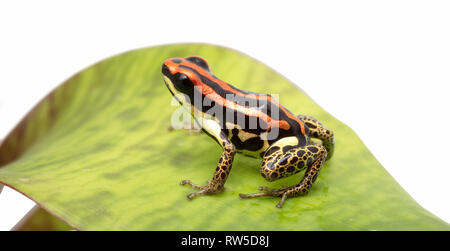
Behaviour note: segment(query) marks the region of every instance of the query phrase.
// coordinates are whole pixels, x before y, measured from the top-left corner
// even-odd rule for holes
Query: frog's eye
[[[208,71],[210,71],[208,63],[202,58],[200,57],[194,56],[190,56],[192,57],[188,57],[185,59],[199,66]]]
[[[192,89],[193,85],[192,81],[184,74],[180,73],[178,73],[173,76],[174,80],[174,84],[175,88],[182,92],[186,92]]]

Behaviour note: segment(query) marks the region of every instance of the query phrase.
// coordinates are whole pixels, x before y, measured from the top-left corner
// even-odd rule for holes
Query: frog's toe
[[[189,180],[182,180],[180,183],[180,185],[187,185],[192,186],[190,187],[200,190],[197,192],[195,192],[187,195],[187,198],[190,200],[197,196],[202,195],[212,194],[216,194],[221,192],[225,189],[223,187],[217,186],[216,186],[210,181],[207,182],[207,185],[203,186],[197,185],[193,183]]]
[[[276,191],[265,191],[260,193],[246,194],[239,194],[240,198],[246,199],[247,198],[253,198],[267,196],[277,197],[281,196],[280,192]]]
[[[253,198],[266,196],[279,197],[286,197],[290,194],[287,192],[289,189],[290,188],[282,186],[284,187],[280,189],[275,189],[267,187],[262,186],[257,189],[264,192],[249,194],[240,194],[238,195],[242,198]],[[281,207],[284,202],[284,200],[287,198],[284,198],[279,206],[277,204],[277,207]]]
[[[272,189],[268,187],[259,186],[261,187],[258,187],[258,190],[263,191],[268,191]]]
[[[195,197],[194,193],[190,193],[192,194],[188,194],[186,197],[190,200],[191,200]]]
[[[188,185],[194,188],[199,189],[204,189],[204,186],[197,185],[193,183],[189,180],[182,180],[180,183],[180,185]]]
[[[285,201],[288,197],[288,193],[286,192],[285,191],[282,195],[281,201],[275,206],[278,208],[282,208],[283,205]]]
[[[207,193],[207,190],[201,190],[201,191],[189,194],[187,196],[188,199],[191,200],[195,197],[199,195],[201,195]]]
[[[240,198],[246,199],[249,198],[254,198],[258,197],[267,196],[267,193],[263,192],[263,193],[245,194],[239,194]]]
[[[286,199],[288,198],[289,194],[285,189],[273,189],[265,187],[260,187],[259,190],[261,190],[265,191],[265,192],[250,194],[239,194],[240,197],[244,199],[251,198],[263,197],[264,196],[281,197],[281,201],[275,206],[278,208],[282,208],[283,205]]]
[[[273,192],[278,192],[284,189],[286,187],[284,187],[281,189],[275,189],[267,187],[260,186],[259,188],[258,186],[258,190],[262,191]]]

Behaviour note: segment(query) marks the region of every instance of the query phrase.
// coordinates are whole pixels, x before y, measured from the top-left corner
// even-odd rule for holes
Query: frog
[[[270,94],[259,93],[240,89],[220,79],[213,74],[207,61],[199,56],[167,58],[163,63],[161,70],[164,82],[172,96],[188,111],[202,132],[204,132],[221,146],[222,152],[212,178],[204,185],[199,185],[187,180],[182,180],[179,184],[190,186],[198,191],[186,195],[191,200],[196,196],[217,194],[224,191],[226,181],[230,173],[235,155],[239,153],[261,159],[260,173],[264,179],[270,182],[305,171],[298,184],[279,188],[259,187],[259,192],[248,194],[238,194],[243,199],[248,199],[266,196],[281,198],[275,207],[282,208],[286,199],[307,194],[316,180],[325,162],[331,158],[334,152],[334,134],[317,119],[308,115],[295,115],[282,105]],[[211,112],[212,107],[216,107],[215,112]]]

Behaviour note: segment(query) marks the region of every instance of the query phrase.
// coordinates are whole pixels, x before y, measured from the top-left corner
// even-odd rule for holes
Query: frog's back
[[[179,90],[183,92],[187,97],[194,110],[212,117],[220,125],[220,129],[223,133],[235,146],[237,150],[255,156],[259,156],[271,145],[278,140],[283,138],[295,136],[300,144],[306,144],[306,137],[308,128],[293,114],[274,99],[271,95],[242,90],[226,82],[221,80],[211,73],[208,64],[200,58],[196,57],[190,57],[183,59],[179,58],[166,60],[163,66],[163,73],[178,83]],[[183,87],[183,81],[178,81],[177,75],[182,74],[191,88]],[[218,135],[214,132],[211,136],[217,139]],[[176,91],[174,88],[168,90]],[[208,130],[211,132],[215,130]]]
[[[250,156],[259,157],[275,142],[279,139],[294,136],[299,139],[299,144],[307,143],[305,137],[307,128],[300,120],[287,109],[276,101],[271,95],[242,90],[222,81],[218,92],[222,98],[226,99],[223,109],[224,116],[218,118],[223,132],[235,146],[238,151]]]

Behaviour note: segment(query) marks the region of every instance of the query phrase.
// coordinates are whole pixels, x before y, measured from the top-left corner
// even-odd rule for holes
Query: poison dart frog
[[[162,68],[162,73],[164,81],[169,90],[179,103],[187,108],[196,122],[204,132],[218,142],[223,149],[212,179],[208,181],[206,185],[197,185],[188,180],[181,181],[181,185],[188,185],[199,190],[187,195],[188,200],[200,195],[221,193],[224,189],[224,185],[231,170],[233,160],[236,153],[242,153],[255,157],[262,158],[260,173],[267,181],[273,181],[299,172],[306,169],[304,176],[298,184],[278,189],[273,189],[266,187],[259,187],[260,192],[252,194],[238,194],[242,198],[252,198],[264,196],[282,197],[276,207],[281,208],[287,198],[307,194],[317,177],[325,161],[332,157],[334,149],[334,137],[333,132],[325,128],[323,124],[313,117],[305,115],[296,116],[276,100],[272,95],[257,93],[239,89],[221,80],[211,73],[208,63],[201,57],[193,56],[184,58],[170,58],[164,61]],[[315,138],[322,142],[310,139]]]

